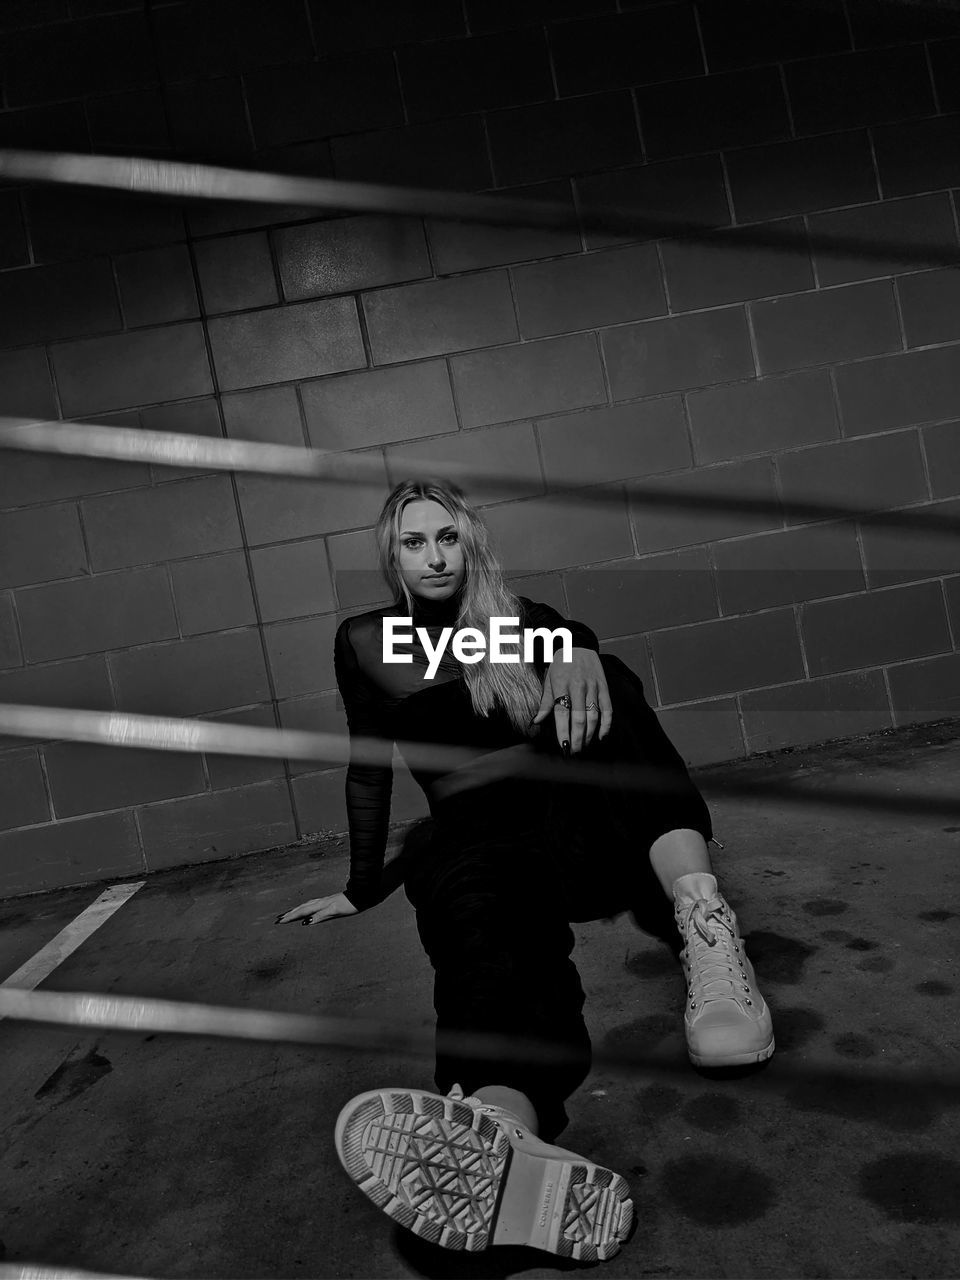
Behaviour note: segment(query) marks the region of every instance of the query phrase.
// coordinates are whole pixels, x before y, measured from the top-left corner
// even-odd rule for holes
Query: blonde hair
[[[397,601],[405,601],[409,614],[413,614],[413,599],[401,573],[399,561],[401,515],[410,501],[433,500],[448,511],[456,528],[464,556],[465,573],[456,628],[476,627],[487,639],[487,647],[480,662],[462,665],[464,676],[475,712],[488,717],[498,703],[506,712],[513,725],[526,736],[533,736],[530,722],[539,709],[543,689],[533,665],[489,662],[489,626],[491,617],[517,617],[522,614],[517,596],[503,582],[502,570],[490,548],[487,529],[480,515],[456,485],[445,480],[406,480],[396,486],[385,501],[375,529],[381,570]]]

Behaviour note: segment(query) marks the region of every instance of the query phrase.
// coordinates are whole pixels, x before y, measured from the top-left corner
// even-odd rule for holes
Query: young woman
[[[567,1122],[563,1102],[586,1077],[592,1061],[570,923],[632,910],[639,924],[667,940],[680,958],[688,989],[685,1024],[689,1056],[699,1066],[719,1067],[763,1061],[774,1052],[772,1024],[731,910],[712,872],[707,843],[713,836],[709,810],[643,694],[643,684],[619,658],[601,654],[593,631],[507,589],[479,514],[450,482],[408,481],[395,487],[376,525],[382,571],[397,597],[392,605],[348,618],[335,635],[336,672],[351,735],[469,747],[483,763],[482,779],[463,766],[442,772],[414,770],[432,811],[406,838],[400,862],[423,944],[434,969],[438,1038],[435,1093],[415,1088],[386,1088],[354,1098],[341,1112],[335,1138],[342,1163],[364,1192],[399,1223],[444,1247],[473,1250],[500,1243],[527,1244],[578,1259],[608,1258],[618,1251],[633,1218],[629,1190],[621,1176],[551,1143]],[[355,762],[348,767],[346,786],[351,848],[350,878],[343,892],[305,902],[278,918],[306,925],[365,911],[390,892],[382,875],[390,807],[392,769]],[[567,627],[574,641],[570,656],[510,663],[457,660],[449,644],[429,679],[430,658],[419,638],[409,648],[413,662],[384,662],[384,619],[410,617],[436,650],[444,628],[474,628],[487,637],[491,618],[520,618],[520,629]],[[578,756],[608,765],[603,788],[515,777],[518,755]],[[464,1055],[454,1040],[458,1031],[553,1045],[555,1055]],[[616,763],[666,770],[673,785],[651,794],[620,785]]]

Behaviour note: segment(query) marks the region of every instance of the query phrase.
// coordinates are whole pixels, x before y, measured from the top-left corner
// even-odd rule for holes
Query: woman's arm
[[[359,911],[373,905],[380,900],[380,883],[389,826],[393,774],[392,765],[373,765],[351,760],[346,773],[346,801],[350,843],[350,876],[344,892],[349,902]],[[351,737],[391,738],[381,700],[364,675],[350,635],[350,619],[341,623],[336,635],[334,652],[336,679],[343,703]]]
[[[565,662],[558,654],[543,672],[543,697],[534,723],[540,723],[553,713],[558,738],[565,753],[577,754],[598,733],[599,740],[607,736],[612,723],[612,705],[605,676],[599,657],[599,640],[595,633],[583,623],[564,618],[551,606],[519,597],[524,612],[521,627],[548,627],[553,631],[562,625],[571,631],[572,643],[571,662]],[[569,699],[569,708],[556,702],[564,696]]]

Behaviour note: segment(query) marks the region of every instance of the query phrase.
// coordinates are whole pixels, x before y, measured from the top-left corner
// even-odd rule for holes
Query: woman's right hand
[[[309,900],[278,916],[275,923],[290,923],[298,921],[303,925],[321,922],[341,916],[350,916],[358,913],[357,909],[342,892],[336,894]]]

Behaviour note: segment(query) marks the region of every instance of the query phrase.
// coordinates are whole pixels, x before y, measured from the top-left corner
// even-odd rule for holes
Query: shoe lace
[[[689,968],[689,995],[692,1008],[717,1000],[746,997],[746,1004],[752,1004],[752,993],[745,967],[742,945],[727,906],[720,897],[700,899],[692,903],[684,918],[685,952]]]

